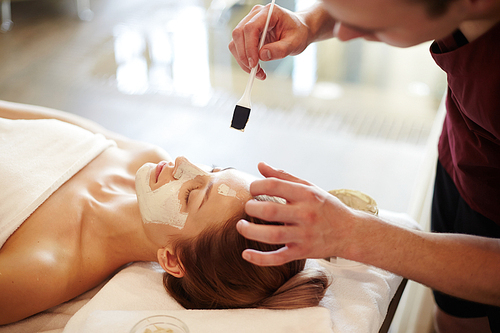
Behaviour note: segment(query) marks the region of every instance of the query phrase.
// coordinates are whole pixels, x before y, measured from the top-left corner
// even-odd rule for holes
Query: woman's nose
[[[340,22],[337,22],[334,27],[334,36],[336,37],[342,41],[347,41],[367,35],[367,33],[365,32],[350,28],[346,26]]]
[[[177,157],[175,161],[175,166],[173,172],[173,176],[175,179],[179,179],[183,174],[187,175],[193,178],[198,175],[206,175],[207,173],[193,164],[186,158],[182,156],[181,157]]]
[[[176,168],[178,168],[181,164],[185,163],[189,163],[190,164],[189,160],[185,157],[184,156],[180,156],[176,158],[174,163]]]
[[[179,179],[182,174],[184,166],[190,162],[184,156],[180,156],[175,159],[174,167],[172,171],[172,176],[173,174],[174,179]]]

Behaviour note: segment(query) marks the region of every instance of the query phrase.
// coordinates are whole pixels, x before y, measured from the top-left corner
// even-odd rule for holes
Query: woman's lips
[[[163,168],[167,163],[166,161],[162,161],[158,163],[156,169],[156,174],[155,181],[157,184],[159,176],[161,172],[163,169]]]

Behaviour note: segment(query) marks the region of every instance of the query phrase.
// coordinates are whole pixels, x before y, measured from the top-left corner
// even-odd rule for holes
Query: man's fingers
[[[269,244],[284,244],[293,242],[297,240],[296,229],[292,226],[284,226],[255,224],[244,220],[240,220],[236,226],[239,233],[246,238],[249,239]]]
[[[301,222],[304,217],[303,212],[298,209],[294,206],[290,204],[283,204],[269,201],[249,200],[245,205],[245,212],[249,215],[267,221],[271,221],[284,223],[288,225],[292,225],[297,222]],[[289,200],[288,198],[284,198],[285,200]]]
[[[249,65],[251,68],[257,65],[259,60],[268,61],[274,59],[268,49],[264,52],[260,52],[259,47],[260,47],[261,39],[264,38],[264,45],[275,39],[275,34],[273,30],[277,20],[276,15],[272,15],[269,22],[268,28],[266,32],[266,36],[262,36],[265,26],[267,20],[271,5],[269,4],[264,7],[260,5],[255,6],[251,13],[252,17],[245,22],[245,24],[242,28],[244,35],[245,49]]]
[[[267,178],[272,177],[288,181],[306,185],[312,185],[312,184],[293,175],[288,173],[283,170],[276,169],[269,165],[261,161],[258,165],[259,172],[265,177]]]
[[[258,63],[261,58],[259,52],[259,46],[261,37],[265,24],[269,10],[270,4],[265,7],[257,4],[246,17],[241,20],[232,32],[232,40],[229,44],[228,47],[240,67],[245,71],[249,73],[253,67],[258,66]],[[266,78],[266,74],[263,69],[259,67],[256,73],[256,78],[263,80]],[[270,35],[269,31],[273,29],[271,22],[268,31],[268,36]],[[266,61],[266,56],[261,59]]]
[[[248,73],[250,72],[251,68],[250,68],[244,47],[244,39],[243,32],[236,28],[233,32],[233,39],[228,46],[230,51],[233,55],[238,64],[242,69]]]
[[[275,251],[263,252],[250,249],[244,250],[242,254],[242,258],[256,265],[263,266],[275,266],[282,265],[286,263],[294,260],[301,259],[299,255],[294,251],[286,246],[285,246]]]
[[[250,192],[252,196],[264,195],[275,196],[285,199],[289,203],[294,203],[303,201],[307,201],[310,199],[314,199],[314,190],[317,188],[298,183],[292,182],[275,178],[268,178],[254,181],[250,185]]]
[[[267,17],[268,10],[266,10],[260,5],[258,5],[253,8],[251,12],[248,16],[249,18],[241,28],[243,34],[243,38],[244,44],[238,46],[242,46],[245,53],[246,58],[250,68],[254,67],[258,64],[259,58],[259,46],[261,35],[263,31]],[[239,48],[237,52],[240,52]],[[233,33],[234,36],[234,30]]]
[[[265,72],[260,66],[259,64],[259,68],[256,74],[256,78],[260,79],[261,80],[265,80],[267,76]]]
[[[229,43],[228,47],[230,51],[233,55],[238,64],[245,72],[249,73],[251,72],[251,68],[249,66],[248,60],[246,56],[246,53],[242,58],[238,53],[234,40]],[[267,75],[260,65],[258,65],[259,67],[256,73],[256,78],[261,80],[265,80]]]
[[[233,56],[238,64],[245,72],[250,73],[251,69],[249,68],[248,63],[246,56],[242,58],[240,56],[238,53],[236,46],[236,43],[233,38],[233,40],[229,43],[228,47]]]
[[[242,69],[249,73],[252,67],[249,63],[249,59],[247,53],[247,47],[256,48],[253,52],[258,53],[258,36],[250,39],[252,40],[246,40],[252,35],[247,32],[250,28],[246,25],[259,13],[259,7],[263,7],[258,5],[253,8],[248,15],[243,18],[238,24],[235,28],[232,33],[232,40],[229,44],[229,48],[231,52]]]

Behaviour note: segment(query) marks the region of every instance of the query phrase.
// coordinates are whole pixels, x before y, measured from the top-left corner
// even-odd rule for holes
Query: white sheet
[[[331,332],[328,309],[323,308],[308,308],[293,310],[272,310],[252,309],[230,310],[178,310],[168,311],[168,314],[188,323],[189,333],[207,333],[211,332],[224,333],[240,332],[249,333],[286,333],[297,332],[318,333]],[[85,322],[81,332],[104,333],[128,333],[135,323],[148,316],[167,313],[163,311],[94,311]]]

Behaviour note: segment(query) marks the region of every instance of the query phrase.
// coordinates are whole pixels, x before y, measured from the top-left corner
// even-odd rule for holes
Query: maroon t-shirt
[[[470,44],[459,30],[443,40],[435,41],[431,46],[431,53],[437,64],[447,73],[448,85],[448,93],[446,103],[447,113],[438,147],[440,162],[454,181],[459,192],[471,208],[500,225],[500,24],[498,24]]]

